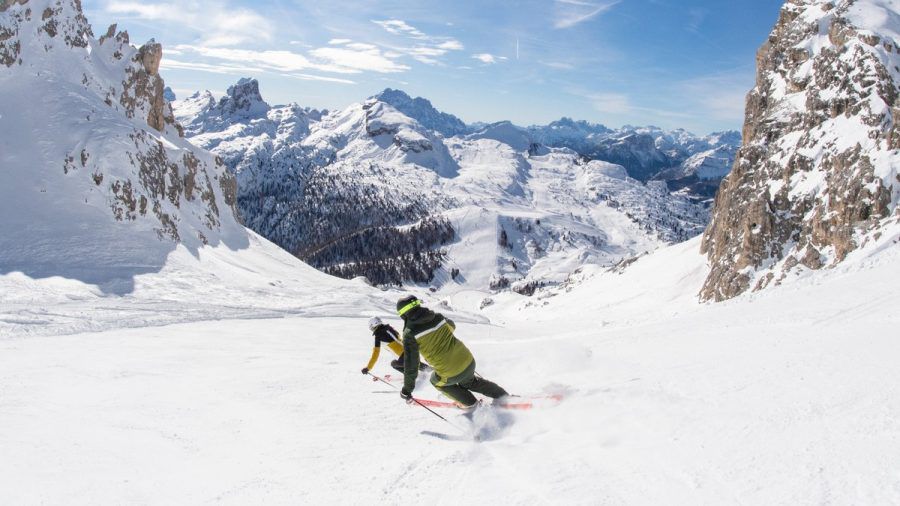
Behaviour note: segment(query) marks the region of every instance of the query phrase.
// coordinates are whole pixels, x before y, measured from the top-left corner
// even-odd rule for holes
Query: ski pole
[[[397,388],[396,386],[387,381],[382,378],[371,373],[367,372],[367,374],[373,378],[375,380],[380,381],[388,385],[396,390]]]
[[[410,396],[410,400],[411,400],[420,406],[444,421],[453,426],[457,427],[447,419],[433,410],[426,406],[416,399]],[[366,373],[371,376],[376,380],[380,381],[390,386],[396,390],[397,388],[396,386],[386,381],[380,377],[370,373]]]
[[[419,401],[416,399],[412,397],[410,397],[410,399],[420,406],[444,421],[453,426],[457,427],[444,417],[423,404]]]

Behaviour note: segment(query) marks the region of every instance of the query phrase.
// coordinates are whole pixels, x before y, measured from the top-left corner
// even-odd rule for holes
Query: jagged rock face
[[[28,224],[35,232],[24,238],[37,244],[78,243],[93,225],[121,231],[134,237],[149,237],[151,243],[174,242],[195,246],[219,240],[224,229],[236,236],[244,233],[235,217],[236,181],[218,159],[183,140],[171,108],[163,96],[164,84],[158,73],[163,48],[152,40],[140,48],[130,46],[127,34],[111,26],[99,40],[95,38],[77,0],[30,0],[4,3],[0,15],[0,51],[0,87],[5,91],[0,98],[0,135],[6,142],[0,156],[6,183],[22,187],[21,192],[3,199],[3,204],[20,199],[34,208]],[[61,231],[53,227],[67,215],[93,220]],[[42,206],[40,197],[27,197],[35,187],[55,195],[52,206]],[[4,252],[1,265],[18,265],[30,259]],[[47,259],[46,264],[64,264],[67,258]],[[35,245],[32,252],[51,253],[50,249]],[[30,251],[27,244],[16,251]],[[111,263],[122,259],[109,257]]]
[[[900,164],[900,138],[895,117],[900,113],[900,49],[897,0],[790,0],[784,5],[775,28],[757,55],[757,86],[748,94],[742,146],[730,175],[725,179],[716,199],[713,219],[704,236],[701,250],[708,255],[712,268],[700,295],[705,300],[722,300],[781,281],[791,271],[800,267],[818,269],[839,263],[852,251],[864,245],[896,212],[900,186],[896,170]]]
[[[10,67],[15,64],[23,65],[20,55],[24,44],[34,44],[47,38],[63,41],[66,46],[72,48],[76,47],[83,48],[87,46],[87,38],[92,36],[91,28],[81,10],[80,0],[73,0],[50,2],[28,2],[28,0],[4,0],[0,6],[0,12],[4,12],[4,21],[0,26],[0,64]],[[29,33],[34,37],[30,39],[21,35]]]
[[[273,128],[269,118],[272,107],[262,99],[259,89],[259,85],[256,79],[243,78],[236,84],[228,88],[226,95],[217,101],[209,91],[196,93],[179,104],[180,110],[179,121],[190,137],[202,133],[225,131],[230,125],[258,122],[265,128]],[[325,111],[304,110],[315,117],[321,116]],[[276,112],[276,116],[284,116],[283,111],[289,108],[281,108],[281,112]],[[300,117],[307,115],[301,111]],[[307,128],[304,133],[309,133]]]
[[[143,110],[146,115],[148,125],[161,133],[167,125],[172,127],[177,131],[179,136],[183,136],[183,128],[176,122],[171,106],[164,96],[165,85],[158,72],[162,57],[162,46],[151,39],[148,43],[140,47],[132,60],[137,64],[126,68],[126,79],[123,83],[124,89],[120,97],[120,103],[126,108],[126,113],[133,116],[138,111]]]
[[[255,79],[249,79],[245,78],[240,80],[238,83],[228,88],[226,95],[220,101],[218,105],[222,115],[236,119],[250,119],[264,117],[271,107],[263,100],[259,90],[259,82]]]
[[[388,88],[371,98],[390,105],[402,113],[420,123],[423,127],[441,134],[446,137],[467,133],[468,129],[465,123],[455,116],[441,112],[434,108],[430,101],[421,97],[412,98],[403,91]]]

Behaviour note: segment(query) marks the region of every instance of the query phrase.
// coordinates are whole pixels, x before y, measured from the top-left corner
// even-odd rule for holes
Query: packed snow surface
[[[896,234],[832,270],[811,273],[765,293],[707,306],[695,301],[706,270],[696,240],[657,251],[616,272],[586,267],[579,282],[530,299],[506,292],[481,311],[486,293],[462,292],[427,304],[457,320],[458,334],[475,353],[480,373],[519,395],[565,393],[564,401],[525,411],[500,411],[484,406],[470,422],[454,411],[442,410],[450,423],[402,402],[394,388],[360,375],[372,345],[365,320],[376,314],[399,326],[390,309],[400,292],[379,292],[363,284],[330,279],[252,235],[251,245],[236,253],[223,246],[201,248],[197,258],[178,248],[163,271],[135,277],[134,292],[119,297],[62,277],[35,280],[16,272],[0,276],[0,504],[360,504],[410,504],[897,504],[900,500],[900,378],[896,304],[900,257]],[[427,381],[415,391],[423,398],[440,399]],[[383,356],[374,373],[393,373]]]

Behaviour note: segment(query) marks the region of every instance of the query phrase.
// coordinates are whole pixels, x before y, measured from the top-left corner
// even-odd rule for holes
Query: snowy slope
[[[247,319],[195,323],[54,337],[0,340],[0,377],[5,385],[0,423],[0,502],[61,504],[130,503],[159,504],[213,502],[236,504],[467,502],[513,504],[893,504],[900,500],[896,455],[900,447],[895,421],[900,417],[898,354],[893,331],[900,322],[894,308],[900,251],[893,236],[877,251],[855,258],[835,271],[817,272],[767,292],[712,305],[695,302],[707,268],[696,239],[646,256],[621,273],[584,272],[590,279],[570,291],[542,300],[504,300],[466,317],[467,294],[460,293],[443,302],[458,309],[459,334],[475,353],[481,373],[517,393],[567,392],[562,404],[523,412],[482,411],[471,430],[463,417],[442,411],[459,430],[417,407],[404,406],[394,389],[359,375],[371,347],[365,324],[369,312],[340,297],[326,297],[336,304],[323,310],[320,299],[296,299],[295,314],[272,319],[267,311],[245,313]],[[453,435],[470,430],[482,435],[481,443],[441,440],[425,432]],[[181,313],[187,291],[154,308],[154,314]],[[427,383],[416,390],[424,398],[439,398]],[[391,372],[383,357],[375,373]],[[477,314],[490,316],[491,324],[478,323]],[[28,326],[39,336],[42,325]]]
[[[322,289],[362,306],[367,290],[361,281],[347,282],[322,275],[243,227],[235,217],[236,191],[234,178],[214,156],[186,141],[165,98],[163,81],[157,72],[163,49],[152,41],[137,49],[129,44],[127,33],[110,28],[104,36],[95,39],[77,1],[36,0],[1,4],[0,37],[4,54],[16,56],[0,65],[0,223],[0,335],[53,334],[220,318],[245,314],[290,314],[298,299],[318,300]],[[181,300],[179,311],[171,310],[170,300]]]
[[[178,205],[168,199],[182,241],[160,240],[152,216],[116,221],[113,195],[88,175],[141,179],[130,159],[156,143],[173,164],[190,154],[212,165],[197,174],[224,177],[210,156],[183,142],[174,126],[148,127],[144,108],[131,117],[82,82],[53,74],[53,69],[92,68],[103,53],[88,36],[89,58],[75,45],[46,68],[0,66],[4,96],[0,97],[0,122],[15,117],[19,129],[4,128],[0,189],[3,193],[2,268],[14,259],[27,267],[0,274],[0,504],[458,504],[900,504],[900,381],[896,302],[900,293],[900,224],[888,223],[831,269],[793,271],[777,286],[712,305],[697,300],[710,266],[699,250],[700,237],[662,249],[658,231],[641,230],[659,219],[684,218],[659,229],[672,231],[692,221],[659,184],[643,185],[618,165],[591,161],[565,148],[517,150],[493,137],[434,139],[443,145],[457,172],[450,178],[417,163],[397,162],[408,155],[396,143],[421,146],[417,126],[391,108],[364,104],[310,122],[312,146],[352,155],[329,166],[328,176],[367,174],[366,188],[411,178],[454,198],[428,210],[451,221],[462,239],[448,247],[463,276],[511,272],[513,260],[542,276],[574,271],[565,282],[530,297],[467,287],[432,294],[418,287],[428,305],[454,317],[458,336],[474,351],[480,373],[520,395],[563,394],[561,403],[541,402],[531,411],[501,411],[482,406],[470,422],[455,412],[443,411],[449,423],[400,400],[396,390],[359,374],[372,348],[366,320],[376,314],[399,326],[392,305],[405,291],[375,291],[361,282],[327,277],[237,224],[224,205],[212,229],[201,218],[210,207],[176,192]],[[237,129],[270,127],[271,108]],[[117,143],[121,132],[142,131],[148,143]],[[83,146],[91,156],[68,167],[66,154]],[[415,393],[426,399],[441,399],[423,377]],[[4,2],[0,22],[25,8]],[[652,253],[604,267],[615,258],[656,248]],[[361,158],[381,168],[354,173]],[[583,254],[605,256],[594,263],[574,260]],[[92,165],[96,152],[116,166]],[[373,372],[391,373],[384,356]],[[276,133],[295,132],[274,119]],[[203,230],[209,244],[188,238]],[[122,77],[113,65],[110,84]],[[375,137],[361,132],[377,124]],[[217,203],[226,196],[213,186]]]
[[[95,39],[77,1],[36,0],[6,4],[0,14],[0,43],[10,58],[0,64],[0,178],[0,274],[19,271],[33,277],[63,276],[98,285],[115,294],[130,291],[134,276],[161,269],[168,254],[180,244],[195,253],[205,245],[224,245],[235,250],[248,246],[247,232],[234,217],[235,192],[234,179],[213,156],[184,140],[163,93],[163,82],[157,72],[162,50],[153,40],[137,49],[129,44],[127,32],[116,33],[113,25],[105,36]]]

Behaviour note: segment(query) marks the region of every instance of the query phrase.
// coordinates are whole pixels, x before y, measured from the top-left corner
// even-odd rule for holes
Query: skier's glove
[[[412,393],[404,388],[401,391],[400,395],[408,404],[413,402],[413,400]]]
[[[365,367],[361,369],[361,373],[364,375],[367,375],[369,373],[369,369],[366,367]]]

